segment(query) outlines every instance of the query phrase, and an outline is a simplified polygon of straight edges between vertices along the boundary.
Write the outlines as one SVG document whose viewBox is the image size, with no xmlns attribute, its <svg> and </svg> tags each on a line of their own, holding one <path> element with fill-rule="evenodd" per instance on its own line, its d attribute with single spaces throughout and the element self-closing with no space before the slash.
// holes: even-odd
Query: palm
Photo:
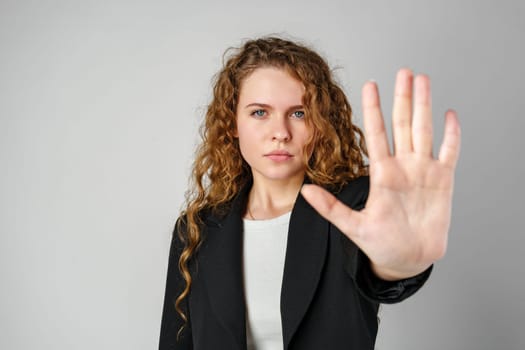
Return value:
<svg viewBox="0 0 525 350">
<path fill-rule="evenodd" d="M 388 159 L 379 161 L 371 167 L 371 185 L 369 198 L 366 207 L 362 212 L 364 219 L 357 234 L 366 238 L 367 242 L 363 245 L 363 249 L 377 265 L 384 266 L 394 263 L 403 263 L 407 260 L 416 264 L 426 264 L 436 260 L 443 255 L 446 244 L 446 236 L 449 227 L 452 191 L 452 172 L 442 166 L 436 161 L 428 161 L 409 156 L 405 156 L 400 159 Z"/>
<path fill-rule="evenodd" d="M 411 276 L 425 269 L 445 253 L 450 222 L 454 172 L 459 152 L 459 126 L 454 112 L 448 112 L 443 143 L 437 160 L 432 157 L 432 129 L 429 79 L 422 76 L 416 78 L 414 109 L 412 114 L 412 76 L 409 70 L 401 70 L 398 74 L 394 104 L 393 123 L 395 154 L 390 153 L 380 108 L 376 85 L 368 82 L 363 89 L 363 100 L 365 127 L 370 164 L 370 191 L 366 206 L 361 212 L 356 212 L 347 207 L 321 188 L 312 188 L 302 191 L 306 199 L 323 215 L 351 239 L 367 254 L 376 270 L 382 277 L 392 279 Z"/>
</svg>

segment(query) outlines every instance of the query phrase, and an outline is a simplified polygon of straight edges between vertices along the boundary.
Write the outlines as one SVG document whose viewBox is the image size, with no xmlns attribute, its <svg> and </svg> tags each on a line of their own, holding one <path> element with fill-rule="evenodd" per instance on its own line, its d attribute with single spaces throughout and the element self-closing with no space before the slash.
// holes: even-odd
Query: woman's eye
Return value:
<svg viewBox="0 0 525 350">
<path fill-rule="evenodd" d="M 258 117 L 263 117 L 265 115 L 265 111 L 261 109 L 257 110 L 256 110 L 251 113 L 251 115 Z"/>
<path fill-rule="evenodd" d="M 304 118 L 305 113 L 303 112 L 305 111 L 296 111 L 293 113 L 293 117 L 301 119 Z"/>
</svg>

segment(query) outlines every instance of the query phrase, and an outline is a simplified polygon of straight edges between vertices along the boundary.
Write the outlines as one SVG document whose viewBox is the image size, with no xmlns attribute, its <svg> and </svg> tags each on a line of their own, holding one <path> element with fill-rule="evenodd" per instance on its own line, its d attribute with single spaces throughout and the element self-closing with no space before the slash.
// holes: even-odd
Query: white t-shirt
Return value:
<svg viewBox="0 0 525 350">
<path fill-rule="evenodd" d="M 243 256 L 244 270 L 244 284 L 247 310 L 246 321 L 248 350 L 268 350 L 283 349 L 283 341 L 280 308 L 280 298 L 285 259 L 288 231 L 291 211 L 278 217 L 267 220 L 243 220 L 244 226 L 244 252 Z"/>
</svg>

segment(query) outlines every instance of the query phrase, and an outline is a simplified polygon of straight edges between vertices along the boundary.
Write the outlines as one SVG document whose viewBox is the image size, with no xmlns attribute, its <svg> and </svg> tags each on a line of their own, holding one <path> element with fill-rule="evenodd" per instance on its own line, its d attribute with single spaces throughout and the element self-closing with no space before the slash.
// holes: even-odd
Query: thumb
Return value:
<svg viewBox="0 0 525 350">
<path fill-rule="evenodd" d="M 320 215 L 333 224 L 350 239 L 355 240 L 359 231 L 358 229 L 363 219 L 363 214 L 350 208 L 340 201 L 332 194 L 319 186 L 310 184 L 304 184 L 301 189 L 301 194 L 305 199 Z"/>
</svg>

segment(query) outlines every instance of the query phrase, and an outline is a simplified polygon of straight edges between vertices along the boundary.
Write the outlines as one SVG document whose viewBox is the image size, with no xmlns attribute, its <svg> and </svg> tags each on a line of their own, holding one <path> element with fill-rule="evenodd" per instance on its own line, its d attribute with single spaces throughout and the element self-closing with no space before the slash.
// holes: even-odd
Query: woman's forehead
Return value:
<svg viewBox="0 0 525 350">
<path fill-rule="evenodd" d="M 239 102 L 241 105 L 253 103 L 258 103 L 270 105 L 276 105 L 301 104 L 305 89 L 303 84 L 283 69 L 271 67 L 256 68 L 255 70 L 243 80 L 240 91 Z"/>
</svg>

